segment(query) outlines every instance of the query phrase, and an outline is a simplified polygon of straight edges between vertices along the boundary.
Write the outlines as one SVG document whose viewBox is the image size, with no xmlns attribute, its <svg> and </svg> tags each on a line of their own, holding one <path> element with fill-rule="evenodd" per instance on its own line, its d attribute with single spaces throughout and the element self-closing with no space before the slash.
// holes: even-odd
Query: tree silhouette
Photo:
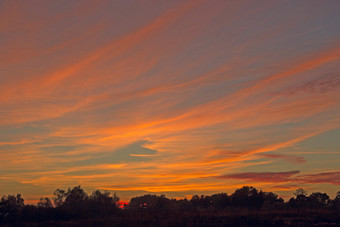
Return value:
<svg viewBox="0 0 340 227">
<path fill-rule="evenodd" d="M 53 200 L 55 208 L 56 207 L 61 207 L 63 204 L 66 198 L 67 194 L 64 190 L 58 189 L 56 189 L 53 194 L 54 196 Z"/>
<path fill-rule="evenodd" d="M 288 203 L 288 204 L 291 208 L 300 209 L 304 210 L 309 207 L 310 202 L 310 198 L 308 196 L 307 198 L 307 193 L 304 189 L 300 188 L 297 188 L 294 194 L 297 197 L 295 198 L 291 198 Z"/>
<path fill-rule="evenodd" d="M 66 192 L 66 196 L 65 201 L 63 205 L 68 208 L 73 209 L 84 208 L 85 203 L 88 198 L 88 196 L 85 191 L 80 187 L 82 186 L 77 186 L 72 189 L 69 188 L 67 194 Z"/>
<path fill-rule="evenodd" d="M 38 207 L 45 208 L 52 208 L 53 206 L 51 200 L 47 197 L 43 197 L 45 198 L 40 198 L 40 200 L 37 205 Z"/>
<path fill-rule="evenodd" d="M 231 204 L 231 200 L 227 193 L 218 193 L 220 194 L 215 194 L 211 196 L 210 197 L 212 204 L 213 207 L 217 210 L 221 210 L 226 208 L 230 206 Z"/>
<path fill-rule="evenodd" d="M 262 207 L 264 200 L 264 199 L 263 195 L 259 194 L 257 190 L 253 187 L 249 186 L 244 186 L 240 189 L 237 189 L 232 195 L 232 204 L 237 207 L 250 208 L 254 208 L 259 209 Z"/>
<path fill-rule="evenodd" d="M 326 193 L 316 192 L 314 193 L 312 193 L 309 197 L 311 205 L 309 205 L 313 208 L 320 208 L 325 207 L 330 204 L 330 198 Z"/>
<path fill-rule="evenodd" d="M 160 195 L 160 196 L 148 194 L 149 195 L 138 196 L 140 197 L 135 197 L 131 199 L 128 207 L 134 209 L 145 209 L 152 210 L 155 212 L 161 211 L 167 209 L 169 209 L 171 206 L 171 200 L 165 197 L 164 195 Z"/>
<path fill-rule="evenodd" d="M 67 225 L 76 226 L 109 226 L 113 224 L 119 226 L 184 226 L 205 226 L 294 226 L 289 224 L 298 219 L 302 226 L 321 225 L 325 226 L 324 223 L 333 223 L 340 226 L 340 190 L 332 201 L 326 193 L 315 192 L 307 196 L 307 192 L 300 188 L 296 190 L 295 196 L 286 203 L 273 192 L 264 192 L 248 185 L 238 189 L 230 195 L 223 193 L 208 195 L 194 195 L 190 200 L 184 199 L 170 199 L 162 195 L 145 195 L 132 198 L 124 209 L 118 208 L 119 196 L 98 190 L 89 195 L 79 186 L 65 190 L 57 189 L 54 193 L 54 206 L 49 198 L 45 197 L 41 198 L 37 205 L 25 205 L 24 200 L 20 194 L 3 196 L 0 200 L 0 225 L 9 226 L 63 226 Z"/>
<path fill-rule="evenodd" d="M 307 193 L 308 192 L 303 189 L 303 188 L 300 188 L 296 189 L 296 190 L 294 194 L 297 198 L 302 197 L 306 197 Z"/>
<path fill-rule="evenodd" d="M 283 199 L 278 197 L 279 196 L 272 192 L 263 192 L 264 202 L 262 208 L 262 209 L 266 210 L 275 209 L 279 209 L 283 206 L 284 202 L 284 200 Z"/>
<path fill-rule="evenodd" d="M 115 213 L 118 209 L 119 198 L 115 192 L 112 197 L 109 192 L 102 192 L 98 190 L 95 190 L 89 198 L 89 204 L 91 213 L 96 216 L 101 216 Z"/>
<path fill-rule="evenodd" d="M 340 191 L 338 191 L 333 201 L 332 202 L 332 207 L 337 210 L 340 210 Z"/>
<path fill-rule="evenodd" d="M 21 196 L 21 194 L 17 194 L 15 197 L 15 195 L 11 195 L 3 196 L 1 199 L 0 204 L 1 208 L 5 209 L 6 210 L 15 210 L 20 208 L 24 206 L 24 200 Z"/>
<path fill-rule="evenodd" d="M 24 206 L 24 200 L 21 196 L 21 194 L 17 194 L 15 197 L 15 195 L 11 195 L 3 196 L 2 197 L 0 201 L 0 224 L 2 219 L 14 220 L 19 216 L 19 212 Z"/>
</svg>

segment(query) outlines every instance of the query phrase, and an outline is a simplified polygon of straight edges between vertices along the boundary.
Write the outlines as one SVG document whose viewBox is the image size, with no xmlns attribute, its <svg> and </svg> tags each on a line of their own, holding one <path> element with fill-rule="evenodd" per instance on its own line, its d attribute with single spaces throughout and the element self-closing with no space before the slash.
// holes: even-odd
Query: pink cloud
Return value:
<svg viewBox="0 0 340 227">
<path fill-rule="evenodd" d="M 254 181 L 257 181 L 284 182 L 289 180 L 287 179 L 301 172 L 297 170 L 292 170 L 294 171 L 282 172 L 252 172 L 238 173 L 230 174 L 219 176 L 216 178 L 229 179 L 238 179 Z"/>
<path fill-rule="evenodd" d="M 252 182 L 258 182 L 256 181 L 265 182 L 272 182 L 279 183 L 277 182 L 283 183 L 288 182 L 292 183 L 294 182 L 298 184 L 314 184 L 327 183 L 336 185 L 340 185 L 340 171 L 328 172 L 319 173 L 311 174 L 300 174 L 300 170 L 292 170 L 294 171 L 280 172 L 252 172 L 236 173 L 224 175 L 216 177 L 222 179 L 231 179 L 246 180 Z"/>
<path fill-rule="evenodd" d="M 305 83 L 292 87 L 287 88 L 279 92 L 277 92 L 277 94 L 284 95 L 290 95 L 288 96 L 296 95 L 304 93 L 313 94 L 322 94 L 334 91 L 338 91 L 338 90 L 340 86 L 340 75 L 334 74 L 326 74 L 321 77 Z"/>
<path fill-rule="evenodd" d="M 322 173 L 310 174 L 299 176 L 295 179 L 298 181 L 305 183 L 317 184 L 322 183 L 328 183 L 336 185 L 340 185 L 340 171 L 336 171 L 332 172 L 326 172 Z"/>
<path fill-rule="evenodd" d="M 274 154 L 260 154 L 258 155 L 266 158 L 281 159 L 282 159 L 289 162 L 296 164 L 301 164 L 306 162 L 307 161 L 303 158 L 305 157 L 301 157 L 290 155 Z"/>
</svg>

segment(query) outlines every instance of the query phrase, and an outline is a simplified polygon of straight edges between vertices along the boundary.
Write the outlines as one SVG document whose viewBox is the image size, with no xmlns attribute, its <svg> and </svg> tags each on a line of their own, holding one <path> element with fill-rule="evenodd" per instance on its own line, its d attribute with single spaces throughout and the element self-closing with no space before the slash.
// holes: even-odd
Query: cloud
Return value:
<svg viewBox="0 0 340 227">
<path fill-rule="evenodd" d="M 301 164 L 306 162 L 307 161 L 303 158 L 305 157 L 300 157 L 291 155 L 275 154 L 259 154 L 260 157 L 271 158 L 276 159 L 280 159 L 296 164 Z"/>
<path fill-rule="evenodd" d="M 126 146 L 115 151 L 114 154 L 114 159 L 115 159 L 120 162 L 129 161 L 143 161 L 152 160 L 155 155 L 157 152 L 156 150 L 150 149 L 144 146 L 150 142 L 145 140 L 143 141 L 138 141 L 132 144 Z"/>
<path fill-rule="evenodd" d="M 319 95 L 324 94 L 330 92 L 338 91 L 340 86 L 340 75 L 338 74 L 333 73 L 329 73 L 320 76 L 317 78 L 308 82 L 303 83 L 299 85 L 290 87 L 283 90 L 279 92 L 272 94 L 287 95 L 292 96 L 301 94 L 305 93 L 306 94 L 314 94 Z"/>
<path fill-rule="evenodd" d="M 292 170 L 294 171 L 282 172 L 252 172 L 238 173 L 223 175 L 217 177 L 217 178 L 224 179 L 233 179 L 246 180 L 253 181 L 272 182 L 285 182 L 289 181 L 289 178 L 295 175 L 300 173 L 300 171 L 296 170 Z"/>
<path fill-rule="evenodd" d="M 250 182 L 256 182 L 260 181 L 260 182 L 283 183 L 296 183 L 296 185 L 307 184 L 319 184 L 326 183 L 336 185 L 340 185 L 340 171 L 328 172 L 309 174 L 300 174 L 300 170 L 292 170 L 294 171 L 280 172 L 250 172 L 238 173 L 228 174 L 215 177 L 221 179 L 229 179 L 246 180 Z"/>
<path fill-rule="evenodd" d="M 296 177 L 296 181 L 299 182 L 315 184 L 327 183 L 336 185 L 340 185 L 340 171 L 336 171 L 332 172 L 327 172 L 311 174 L 308 174 Z"/>
<path fill-rule="evenodd" d="M 340 53 L 337 26 L 333 19 L 338 17 L 338 8 L 328 4 L 313 3 L 308 5 L 274 2 L 265 4 L 224 1 L 193 1 L 150 1 L 133 4 L 128 0 L 118 4 L 109 0 L 107 4 L 62 2 L 54 3 L 42 1 L 37 8 L 28 3 L 6 1 L 0 9 L 0 31 L 2 39 L 0 49 L 0 157 L 3 161 L 0 170 L 3 176 L 14 181 L 31 183 L 35 185 L 68 185 L 77 184 L 117 188 L 124 190 L 136 189 L 169 190 L 183 191 L 187 188 L 217 189 L 236 188 L 236 184 L 219 180 L 213 177 L 255 165 L 266 168 L 273 159 L 295 165 L 305 163 L 305 158 L 281 152 L 285 148 L 298 146 L 305 140 L 314 140 L 320 133 L 339 127 L 339 61 Z M 244 182 L 254 179 L 264 185 L 265 181 L 277 183 L 290 181 L 297 184 L 318 179 L 322 182 L 327 180 L 324 175 L 306 176 L 291 171 L 252 173 L 229 176 Z M 317 166 L 304 165 L 305 171 L 332 168 L 318 161 Z M 336 152 L 336 146 L 318 142 L 320 151 L 325 146 L 331 152 Z M 337 174 L 325 174 L 336 182 Z M 307 13 L 301 17 L 302 7 Z M 313 163 L 313 157 L 305 156 Z"/>
<path fill-rule="evenodd" d="M 18 97 L 17 92 L 19 89 L 23 93 L 27 93 L 31 94 L 37 90 L 46 95 L 54 91 L 61 81 L 80 73 L 87 67 L 99 59 L 107 58 L 107 54 L 111 59 L 123 54 L 143 40 L 151 36 L 160 30 L 173 23 L 190 10 L 200 4 L 203 1 L 199 1 L 190 1 L 180 4 L 173 8 L 168 10 L 147 24 L 123 36 L 104 46 L 99 47 L 92 52 L 80 56 L 80 59 L 64 66 L 45 75 L 41 75 L 34 80 L 24 81 L 24 83 L 17 83 L 16 85 L 6 89 L 2 92 L 7 94 L 7 101 L 13 100 L 13 98 Z"/>
<path fill-rule="evenodd" d="M 142 162 L 151 161 L 155 158 L 158 151 L 145 147 L 150 142 L 145 140 L 141 140 L 143 141 L 138 141 L 131 144 L 126 145 L 111 152 L 102 152 L 90 155 L 90 157 L 80 161 L 72 162 L 68 163 L 67 165 L 75 166 L 82 165 L 106 164 L 120 163 L 131 162 Z"/>
</svg>

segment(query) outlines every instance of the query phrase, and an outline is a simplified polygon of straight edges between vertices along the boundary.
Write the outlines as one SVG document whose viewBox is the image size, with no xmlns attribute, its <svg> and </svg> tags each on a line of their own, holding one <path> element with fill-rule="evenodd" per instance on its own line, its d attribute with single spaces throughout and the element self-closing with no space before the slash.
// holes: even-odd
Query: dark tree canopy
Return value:
<svg viewBox="0 0 340 227">
<path fill-rule="evenodd" d="M 81 226 L 89 221 L 110 220 L 104 225 L 109 225 L 120 219 L 120 226 L 130 222 L 132 226 L 139 226 L 141 220 L 145 221 L 145 226 L 175 226 L 181 223 L 190 222 L 192 226 L 198 226 L 205 221 L 219 225 L 226 219 L 230 225 L 244 225 L 245 220 L 241 218 L 240 214 L 251 214 L 255 212 L 256 216 L 246 222 L 252 224 L 255 219 L 258 226 L 286 226 L 285 219 L 292 217 L 299 217 L 302 221 L 303 217 L 313 218 L 314 222 L 319 223 L 329 222 L 340 224 L 340 216 L 334 214 L 340 212 L 340 190 L 333 200 L 325 193 L 319 192 L 313 192 L 308 196 L 305 190 L 300 188 L 296 190 L 295 196 L 286 202 L 276 194 L 272 192 L 262 192 L 251 186 L 244 186 L 236 190 L 230 196 L 226 193 L 219 193 L 211 195 L 195 195 L 190 199 L 170 199 L 162 195 L 155 195 L 149 194 L 131 198 L 130 202 L 123 208 L 119 208 L 119 196 L 95 189 L 89 196 L 80 185 L 66 190 L 58 189 L 53 193 L 53 204 L 49 197 L 41 197 L 36 206 L 24 204 L 24 200 L 20 194 L 2 196 L 0 202 L 0 223 L 9 223 L 20 225 L 20 223 L 46 223 L 53 225 L 57 222 L 76 220 L 85 221 L 76 225 Z"/>
</svg>

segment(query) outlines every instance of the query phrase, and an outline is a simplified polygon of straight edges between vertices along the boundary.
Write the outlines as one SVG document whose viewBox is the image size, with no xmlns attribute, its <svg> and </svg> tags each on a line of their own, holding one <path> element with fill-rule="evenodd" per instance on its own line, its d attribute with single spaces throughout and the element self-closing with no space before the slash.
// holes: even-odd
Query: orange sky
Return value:
<svg viewBox="0 0 340 227">
<path fill-rule="evenodd" d="M 27 202 L 35 202 L 40 196 L 51 195 L 56 188 L 65 188 L 80 185 L 88 191 L 100 189 L 116 192 L 125 201 L 134 196 L 150 193 L 161 193 L 171 197 L 189 197 L 194 194 L 230 193 L 243 185 L 251 185 L 261 189 L 273 191 L 282 196 L 291 196 L 297 187 L 304 187 L 308 192 L 321 191 L 329 193 L 331 197 L 340 189 L 340 114 L 340 5 L 339 1 L 225 1 L 221 0 L 163 1 L 144 0 L 138 1 L 42 1 L 10 1 L 2 0 L 0 4 L 0 160 L 0 195 L 11 193 L 22 193 Z"/>
</svg>

